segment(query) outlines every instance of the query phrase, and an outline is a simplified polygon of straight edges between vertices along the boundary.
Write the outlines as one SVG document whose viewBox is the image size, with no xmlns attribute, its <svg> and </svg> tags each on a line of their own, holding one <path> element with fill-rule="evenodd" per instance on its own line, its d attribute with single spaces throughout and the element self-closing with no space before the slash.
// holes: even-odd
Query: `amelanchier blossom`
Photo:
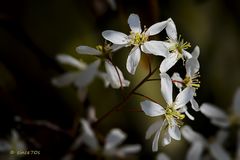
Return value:
<svg viewBox="0 0 240 160">
<path fill-rule="evenodd" d="M 190 87 L 185 88 L 184 90 L 177 95 L 175 101 L 173 101 L 172 94 L 172 82 L 170 77 L 165 73 L 161 73 L 161 92 L 167 104 L 166 108 L 161 106 L 161 105 L 151 101 L 147 100 L 144 101 L 140 103 L 141 107 L 145 114 L 152 117 L 160 116 L 164 119 L 163 120 L 161 119 L 153 124 L 149 127 L 146 133 L 146 139 L 149 139 L 155 132 L 155 136 L 152 145 L 152 150 L 157 152 L 158 148 L 158 142 L 160 134 L 162 130 L 164 131 L 163 140 L 163 145 L 166 145 L 170 143 L 172 138 L 176 140 L 180 140 L 181 138 L 181 134 L 179 129 L 183 124 L 182 120 L 185 118 L 184 110 L 183 109 L 188 102 L 192 99 L 194 92 L 194 90 Z"/>
<path fill-rule="evenodd" d="M 133 46 L 133 47 L 130 52 L 127 59 L 126 67 L 129 73 L 134 74 L 135 74 L 136 69 L 140 60 L 142 50 L 145 53 L 151 54 L 159 56 L 163 56 L 165 57 L 167 53 L 168 55 L 168 50 L 163 44 L 161 41 L 151 40 L 149 40 L 149 37 L 155 35 L 159 33 L 167 26 L 168 20 L 154 24 L 147 29 L 142 30 L 139 16 L 136 14 L 130 14 L 129 18 L 128 19 L 128 23 L 131 30 L 129 35 L 124 34 L 124 33 L 112 30 L 107 30 L 102 32 L 102 36 L 107 40 L 113 43 L 114 44 L 120 45 L 123 47 Z"/>
<path fill-rule="evenodd" d="M 210 140 L 205 139 L 202 135 L 194 131 L 191 127 L 186 125 L 187 126 L 182 127 L 181 131 L 183 135 L 184 138 L 190 143 L 191 143 L 191 146 L 187 153 L 186 158 L 186 160 L 200 160 L 205 159 L 202 157 L 206 156 L 204 151 L 207 149 L 210 155 L 210 156 L 217 160 L 229 160 L 231 159 L 229 155 L 225 149 L 223 147 L 223 143 L 226 139 L 228 135 L 226 131 L 222 130 L 219 131 L 215 137 L 210 139 Z"/>
<path fill-rule="evenodd" d="M 119 129 L 116 128 L 111 130 L 107 136 L 105 140 L 105 142 L 103 147 L 102 149 L 99 143 L 95 134 L 91 128 L 89 124 L 86 120 L 82 119 L 81 122 L 83 131 L 82 138 L 83 142 L 88 146 L 91 151 L 95 153 L 99 153 L 99 152 L 105 157 L 114 157 L 123 158 L 131 154 L 133 154 L 138 153 L 141 149 L 141 145 L 137 144 L 133 145 L 126 145 L 122 147 L 117 147 L 126 139 L 127 135 L 124 132 Z"/>
<path fill-rule="evenodd" d="M 192 58 L 188 59 L 186 62 L 185 66 L 186 70 L 186 74 L 184 79 L 182 79 L 179 73 L 175 72 L 171 78 L 176 87 L 179 88 L 180 92 L 183 88 L 189 87 L 191 87 L 196 91 L 200 86 L 200 82 L 198 79 L 200 76 L 199 72 L 200 66 L 199 61 L 198 63 L 198 59 L 200 52 L 200 50 L 198 46 L 196 46 L 193 51 L 192 54 Z M 194 100 L 194 96 L 190 101 L 193 109 L 196 111 L 199 111 L 199 106 L 195 99 Z M 196 94 L 195 95 L 196 97 Z"/>
<path fill-rule="evenodd" d="M 58 77 L 52 79 L 52 83 L 57 86 L 61 87 L 66 86 L 72 84 L 76 86 L 78 88 L 83 88 L 90 84 L 94 78 L 98 73 L 98 68 L 100 64 L 100 61 L 96 61 L 87 66 L 87 64 L 71 56 L 64 54 L 60 54 L 56 57 L 59 62 L 65 64 L 70 65 L 78 69 L 77 71 L 73 71 L 65 73 L 62 75 Z"/>
<path fill-rule="evenodd" d="M 78 46 L 76 49 L 77 53 L 82 54 L 89 55 L 93 55 L 98 57 L 102 59 L 105 63 L 106 75 L 102 75 L 102 79 L 103 78 L 111 84 L 112 88 L 128 87 L 130 83 L 128 80 L 125 80 L 123 75 L 121 71 L 118 67 L 113 65 L 111 61 L 112 57 L 112 52 L 114 52 L 120 48 L 122 46 L 117 45 L 113 45 L 111 46 L 107 44 L 103 45 L 98 45 L 95 50 L 95 48 L 93 48 L 86 46 Z"/>
<path fill-rule="evenodd" d="M 239 126 L 240 124 L 240 88 L 238 88 L 235 93 L 232 104 L 231 111 L 229 114 L 226 113 L 218 107 L 212 104 L 208 103 L 203 103 L 200 108 L 200 110 L 204 115 L 210 119 L 213 124 L 225 129 L 235 125 Z M 240 130 L 238 126 L 237 133 L 237 142 L 236 159 L 240 159 Z"/>
<path fill-rule="evenodd" d="M 163 60 L 160 66 L 160 72 L 166 72 L 180 59 L 182 59 L 184 61 L 186 59 L 192 58 L 192 55 L 188 52 L 185 50 L 192 46 L 189 44 L 191 43 L 186 42 L 185 43 L 183 39 L 181 39 L 181 36 L 177 37 L 177 32 L 175 24 L 171 18 L 168 21 L 166 28 L 166 32 L 168 37 L 168 40 L 167 41 L 163 41 L 163 43 L 168 49 L 170 53 L 171 54 L 167 54 L 166 58 Z"/>
<path fill-rule="evenodd" d="M 170 158 L 164 153 L 159 153 L 157 156 L 156 160 L 170 160 Z"/>
</svg>

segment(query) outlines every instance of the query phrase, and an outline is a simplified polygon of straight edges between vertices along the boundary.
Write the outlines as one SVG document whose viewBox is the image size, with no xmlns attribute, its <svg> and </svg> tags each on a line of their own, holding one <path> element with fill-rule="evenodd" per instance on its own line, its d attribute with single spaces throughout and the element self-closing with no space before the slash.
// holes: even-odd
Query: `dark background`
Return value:
<svg viewBox="0 0 240 160">
<path fill-rule="evenodd" d="M 171 17 L 176 24 L 178 32 L 186 41 L 191 42 L 192 48 L 196 45 L 200 45 L 201 53 L 199 59 L 201 66 L 201 86 L 197 94 L 197 102 L 212 102 L 229 112 L 232 102 L 232 98 L 236 89 L 240 84 L 240 56 L 239 52 L 240 24 L 240 2 L 236 0 L 171 0 L 167 1 L 161 0 L 116 0 L 117 9 L 113 11 L 105 0 L 64 0 L 60 1 L 52 0 L 31 1 L 23 0 L 1 0 L 0 5 L 0 128 L 0 135 L 4 138 L 8 137 L 11 129 L 16 128 L 31 150 L 36 149 L 41 150 L 41 155 L 33 159 L 59 159 L 66 153 L 69 146 L 79 132 L 79 119 L 84 116 L 84 104 L 80 102 L 76 95 L 76 89 L 72 86 L 59 89 L 51 85 L 51 78 L 63 73 L 70 69 L 55 61 L 55 54 L 66 53 L 81 58 L 87 62 L 91 62 L 93 58 L 76 54 L 75 48 L 80 45 L 95 46 L 104 42 L 101 36 L 103 30 L 111 29 L 128 33 L 129 31 L 127 20 L 130 13 L 135 13 L 139 15 L 143 26 L 148 26 Z M 142 113 L 118 112 L 104 120 L 97 128 L 104 136 L 111 128 L 119 127 L 129 134 L 126 143 L 141 143 L 144 151 L 138 156 L 142 159 L 153 159 L 156 154 L 151 152 L 151 140 L 144 140 L 146 128 L 154 121 Z M 120 93 L 110 88 L 105 89 L 101 81 L 95 80 L 89 88 L 88 102 L 96 107 L 98 118 L 119 101 Z M 122 54 L 116 55 L 115 60 L 128 79 L 132 80 L 133 87 L 146 73 L 145 57 L 141 62 L 135 78 L 127 73 L 125 67 L 126 57 L 130 49 L 123 49 Z M 217 128 L 212 126 L 206 118 L 199 113 L 190 112 L 197 117 L 193 122 L 187 120 L 186 123 L 191 124 L 193 128 L 201 132 L 207 137 L 215 133 Z M 159 149 L 167 152 L 172 159 L 184 157 L 188 144 L 183 140 Z M 143 87 L 139 90 L 159 101 L 162 101 L 158 82 L 153 83 Z M 37 125 L 33 123 L 36 119 L 50 122 L 60 127 L 62 131 L 57 131 L 42 125 Z M 133 98 L 127 106 L 139 107 L 140 98 Z M 13 120 L 16 115 L 22 117 L 26 122 L 17 122 Z M 230 152 L 234 155 L 234 151 L 230 146 Z M 78 154 L 78 160 L 84 157 Z"/>
</svg>

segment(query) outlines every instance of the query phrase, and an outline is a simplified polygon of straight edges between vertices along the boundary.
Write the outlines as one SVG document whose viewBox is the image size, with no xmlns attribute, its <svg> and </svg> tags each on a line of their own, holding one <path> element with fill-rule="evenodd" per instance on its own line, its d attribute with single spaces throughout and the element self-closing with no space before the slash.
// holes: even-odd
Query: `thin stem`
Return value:
<svg viewBox="0 0 240 160">
<path fill-rule="evenodd" d="M 117 110 L 120 110 L 123 105 L 128 101 L 135 91 L 147 81 L 157 70 L 158 68 L 157 66 L 153 71 L 148 74 L 143 80 L 138 83 L 139 84 L 135 86 L 127 95 L 123 100 L 107 112 L 101 117 L 93 124 L 93 127 L 97 126 L 98 124 L 112 113 Z"/>
<path fill-rule="evenodd" d="M 158 103 L 158 102 L 149 97 L 145 95 L 140 93 L 134 92 L 133 94 L 138 96 L 143 97 L 153 102 Z"/>
<path fill-rule="evenodd" d="M 147 58 L 149 70 L 149 72 L 150 74 L 152 70 L 151 65 L 151 60 L 148 54 L 147 56 L 146 54 Z"/>
<path fill-rule="evenodd" d="M 140 109 L 136 108 L 132 109 L 125 109 L 127 110 L 123 109 L 125 110 L 121 109 L 116 110 L 116 112 L 144 112 Z"/>
<path fill-rule="evenodd" d="M 159 78 L 155 78 L 153 79 L 149 79 L 146 81 L 161 81 L 161 79 Z"/>
</svg>

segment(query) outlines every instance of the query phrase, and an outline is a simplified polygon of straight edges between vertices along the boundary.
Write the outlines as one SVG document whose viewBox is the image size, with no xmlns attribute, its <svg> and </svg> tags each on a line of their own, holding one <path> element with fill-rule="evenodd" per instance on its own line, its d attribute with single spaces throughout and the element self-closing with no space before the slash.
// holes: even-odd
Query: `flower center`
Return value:
<svg viewBox="0 0 240 160">
<path fill-rule="evenodd" d="M 186 76 L 183 81 L 183 83 L 186 85 L 184 86 L 190 87 L 194 87 L 192 88 L 198 89 L 200 86 L 200 81 L 198 79 L 200 76 L 199 72 L 195 73 L 191 78 L 191 76 L 187 76 L 186 74 Z"/>
<path fill-rule="evenodd" d="M 173 52 L 178 54 L 178 58 L 181 59 L 179 58 L 183 58 L 183 50 L 187 49 L 191 47 L 191 44 L 190 43 L 185 41 L 184 43 L 184 39 L 181 38 L 181 35 L 179 35 L 179 37 L 177 41 L 175 41 L 169 38 L 168 39 L 167 41 L 173 45 L 169 48 L 170 53 L 171 52 Z"/>
<path fill-rule="evenodd" d="M 182 120 L 185 118 L 185 115 L 181 113 L 175 109 L 171 106 L 167 106 L 165 116 L 167 120 L 169 125 L 171 126 L 175 124 L 171 124 L 173 123 L 173 120 L 174 118 L 178 126 L 184 125 L 183 124 Z"/>
<path fill-rule="evenodd" d="M 102 45 L 97 45 L 96 48 L 98 50 L 102 53 L 102 58 L 110 58 L 111 57 L 111 53 L 112 49 L 111 50 L 110 44 L 106 44 Z"/>
<path fill-rule="evenodd" d="M 141 33 L 137 32 L 137 33 L 131 31 L 130 34 L 130 40 L 131 38 L 130 44 L 133 45 L 137 45 L 137 46 L 142 44 L 148 40 L 148 36 L 145 34 L 145 30 Z"/>
</svg>

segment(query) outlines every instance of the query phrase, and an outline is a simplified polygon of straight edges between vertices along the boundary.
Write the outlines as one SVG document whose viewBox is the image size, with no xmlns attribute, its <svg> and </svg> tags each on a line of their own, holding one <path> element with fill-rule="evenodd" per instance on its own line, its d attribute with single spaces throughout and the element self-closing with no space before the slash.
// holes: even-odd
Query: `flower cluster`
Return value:
<svg viewBox="0 0 240 160">
<path fill-rule="evenodd" d="M 146 132 L 146 139 L 150 138 L 154 134 L 155 134 L 152 146 L 152 151 L 158 151 L 158 143 L 161 133 L 163 138 L 162 144 L 166 145 L 170 143 L 171 139 L 180 140 L 181 134 L 180 127 L 184 126 L 183 120 L 185 116 L 194 121 L 194 117 L 189 113 L 187 104 L 191 103 L 192 109 L 199 112 L 199 106 L 195 99 L 196 95 L 196 90 L 200 87 L 199 76 L 199 71 L 200 65 L 198 61 L 200 50 L 197 45 L 190 54 L 187 50 L 191 45 L 183 40 L 181 36 L 178 36 L 176 26 L 171 18 L 154 24 L 148 28 L 146 27 L 142 28 L 139 16 L 136 14 L 129 14 L 128 22 L 131 31 L 127 34 L 118 31 L 110 30 L 106 30 L 101 33 L 106 42 L 102 45 L 98 45 L 94 48 L 83 45 L 77 47 L 76 52 L 81 55 L 87 55 L 95 57 L 97 60 L 88 65 L 68 55 L 60 55 L 56 58 L 62 63 L 71 65 L 80 70 L 68 73 L 53 79 L 53 85 L 62 86 L 72 84 L 80 90 L 87 87 L 95 77 L 100 77 L 105 83 L 106 87 L 110 86 L 115 89 L 128 87 L 131 82 L 125 79 L 123 73 L 114 63 L 114 53 L 124 47 L 130 47 L 131 49 L 126 61 L 126 69 L 131 75 L 135 74 L 141 59 L 141 54 L 146 54 L 149 56 L 160 56 L 164 58 L 162 62 L 153 70 L 151 68 L 151 63 L 149 60 L 149 74 L 125 96 L 124 100 L 100 118 L 95 124 L 99 122 L 126 102 L 136 90 L 152 76 L 156 71 L 160 71 L 158 80 L 161 81 L 161 86 L 160 91 L 166 103 L 165 107 L 161 105 L 147 96 L 143 95 L 147 100 L 140 102 L 141 110 L 147 115 L 151 117 L 160 116 L 159 120 L 151 125 Z M 100 149 L 95 136 L 89 125 L 85 120 L 80 120 L 83 127 L 84 142 L 97 153 Z M 170 78 L 168 71 L 174 69 L 174 65 L 181 59 L 184 66 L 182 71 L 175 72 Z M 122 151 L 118 150 L 114 147 L 110 147 L 106 144 L 103 150 L 103 156 L 108 150 L 108 153 L 125 155 Z M 164 31 L 167 33 L 167 40 L 153 40 L 152 36 L 155 36 Z M 110 135 L 115 134 L 117 138 L 113 141 L 118 141 L 119 136 L 123 134 L 118 130 L 115 129 L 110 132 Z M 99 67 L 102 62 L 105 67 L 105 71 L 100 71 Z M 173 91 L 175 86 L 179 93 L 175 96 Z M 140 149 L 133 149 L 130 147 L 130 150 L 138 151 Z M 180 74 L 185 73 L 183 79 Z M 107 136 L 106 143 L 108 143 L 109 136 Z M 127 152 L 129 149 L 121 149 Z M 110 148 L 115 151 L 109 151 Z"/>
</svg>

